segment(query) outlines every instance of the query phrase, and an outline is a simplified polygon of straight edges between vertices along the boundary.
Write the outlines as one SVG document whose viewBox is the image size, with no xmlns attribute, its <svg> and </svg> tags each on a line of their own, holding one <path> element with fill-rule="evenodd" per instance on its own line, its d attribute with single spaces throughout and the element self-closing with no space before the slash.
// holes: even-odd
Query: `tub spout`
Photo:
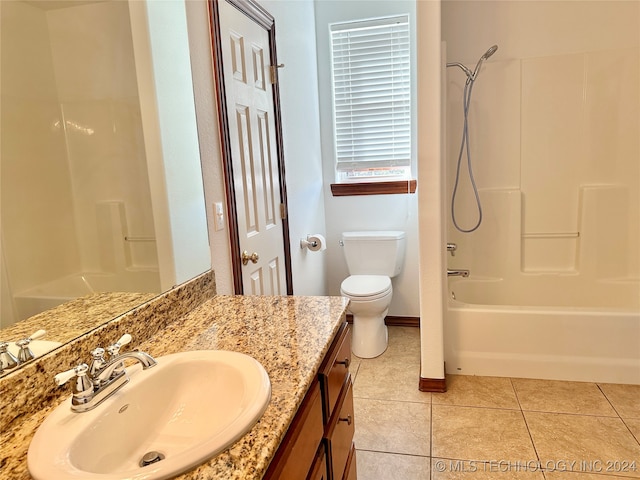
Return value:
<svg viewBox="0 0 640 480">
<path fill-rule="evenodd" d="M 465 278 L 469 276 L 469 270 L 455 269 L 447 269 L 447 276 L 458 276 L 465 277 Z"/>
</svg>

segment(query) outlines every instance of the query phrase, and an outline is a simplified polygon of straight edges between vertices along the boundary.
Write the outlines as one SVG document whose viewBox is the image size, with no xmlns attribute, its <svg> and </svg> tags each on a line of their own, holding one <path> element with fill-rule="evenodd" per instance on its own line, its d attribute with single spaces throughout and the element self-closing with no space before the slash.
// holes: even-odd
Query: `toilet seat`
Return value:
<svg viewBox="0 0 640 480">
<path fill-rule="evenodd" d="M 384 296 L 390 293 L 392 289 L 391 279 L 387 276 L 377 275 L 351 275 L 342 282 L 341 287 L 342 293 L 355 299 L 362 298 L 362 299 L 373 300 Z"/>
</svg>

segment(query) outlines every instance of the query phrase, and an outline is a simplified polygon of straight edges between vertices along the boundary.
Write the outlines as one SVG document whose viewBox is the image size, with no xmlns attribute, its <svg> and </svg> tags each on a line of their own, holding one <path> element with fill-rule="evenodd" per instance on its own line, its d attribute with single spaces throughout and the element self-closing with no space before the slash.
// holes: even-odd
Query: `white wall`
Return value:
<svg viewBox="0 0 640 480">
<path fill-rule="evenodd" d="M 326 295 L 326 261 L 329 251 L 313 252 L 300 248 L 300 239 L 312 233 L 326 234 L 320 134 L 317 66 L 315 59 L 316 50 L 313 0 L 294 1 L 264 0 L 260 2 L 275 18 L 278 63 L 286 65 L 279 70 L 280 94 L 282 105 L 282 116 L 290 235 L 293 284 L 295 295 Z"/>
<path fill-rule="evenodd" d="M 226 210 L 224 180 L 215 89 L 213 71 L 208 6 L 206 1 L 187 1 L 186 5 L 192 73 L 202 170 L 212 269 L 215 273 L 217 294 L 232 294 L 234 290 L 228 227 L 229 214 Z M 214 203 L 222 203 L 224 211 L 225 227 L 221 230 L 216 230 L 214 223 Z"/>
<path fill-rule="evenodd" d="M 211 260 L 204 200 L 204 194 L 189 52 L 185 3 L 181 1 L 157 1 L 139 2 L 133 1 L 129 3 L 146 148 L 161 276 L 161 287 L 165 290 L 196 276 L 210 268 Z"/>
<path fill-rule="evenodd" d="M 389 314 L 396 316 L 419 316 L 418 265 L 418 250 L 423 248 L 418 236 L 418 195 L 391 195 L 332 197 L 329 185 L 334 182 L 333 126 L 331 96 L 329 23 L 405 13 L 410 13 L 412 44 L 412 65 L 416 66 L 415 46 L 416 24 L 416 1 L 350 1 L 316 0 L 315 5 L 315 23 L 317 44 L 323 173 L 328 247 L 327 252 L 327 289 L 329 294 L 339 295 L 341 282 L 348 274 L 342 251 L 338 244 L 342 232 L 350 230 L 403 230 L 407 232 L 407 254 L 402 273 L 393 280 L 394 292 Z M 417 71 L 412 69 L 413 88 L 412 95 L 416 98 Z M 413 147 L 413 171 L 416 172 L 415 147 Z M 417 119 L 415 101 L 412 116 Z M 415 120 L 413 134 L 416 139 Z M 419 182 L 418 191 L 423 187 Z"/>
<path fill-rule="evenodd" d="M 444 379 L 444 353 L 443 328 L 446 279 L 445 246 L 447 240 L 445 236 L 444 182 L 443 145 L 443 101 L 442 97 L 443 65 L 440 41 L 440 1 L 418 2 L 417 13 L 417 21 L 420 26 L 418 37 L 419 72 L 418 103 L 419 118 L 418 123 L 418 179 L 421 185 L 419 200 L 419 229 L 421 244 L 419 260 L 420 274 L 420 313 L 421 367 L 420 378 L 425 379 Z"/>
</svg>

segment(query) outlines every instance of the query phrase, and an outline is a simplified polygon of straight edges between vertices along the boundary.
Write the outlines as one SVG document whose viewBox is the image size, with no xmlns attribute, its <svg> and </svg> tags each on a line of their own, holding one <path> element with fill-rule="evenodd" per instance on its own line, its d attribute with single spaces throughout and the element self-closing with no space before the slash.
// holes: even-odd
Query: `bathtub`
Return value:
<svg viewBox="0 0 640 480">
<path fill-rule="evenodd" d="M 507 282 L 501 279 L 450 278 L 448 299 L 444 324 L 446 373 L 619 383 L 640 384 L 640 288 L 637 281 L 623 281 L 595 282 L 575 288 L 576 279 L 569 275 L 523 275 L 516 280 Z"/>
<path fill-rule="evenodd" d="M 149 293 L 160 292 L 160 282 L 158 270 L 133 270 L 118 274 L 92 273 L 80 273 L 60 278 L 28 289 L 14 295 L 14 304 L 19 320 L 25 319 L 84 295 L 100 292 L 128 292 Z"/>
</svg>

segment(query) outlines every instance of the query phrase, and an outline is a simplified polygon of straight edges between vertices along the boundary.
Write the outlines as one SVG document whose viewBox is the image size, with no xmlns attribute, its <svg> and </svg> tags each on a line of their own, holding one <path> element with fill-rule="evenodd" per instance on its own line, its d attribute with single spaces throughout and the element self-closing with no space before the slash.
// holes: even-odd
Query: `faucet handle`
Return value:
<svg viewBox="0 0 640 480">
<path fill-rule="evenodd" d="M 35 356 L 29 347 L 30 342 L 37 339 L 42 337 L 46 334 L 46 330 L 41 329 L 35 332 L 28 337 L 17 341 L 15 345 L 21 349 L 18 352 L 18 360 L 21 362 L 25 362 L 33 359 Z"/>
<path fill-rule="evenodd" d="M 120 351 L 121 347 L 131 342 L 132 338 L 130 334 L 124 334 L 116 343 L 111 345 L 107 347 L 107 351 L 110 355 L 112 359 L 118 356 Z M 124 364 L 120 363 L 114 370 L 112 374 L 112 378 L 120 374 L 124 371 Z"/>
<path fill-rule="evenodd" d="M 85 362 L 67 371 L 57 374 L 54 378 L 55 383 L 60 386 L 77 376 L 73 391 L 72 400 L 72 410 L 74 405 L 83 405 L 89 402 L 93 396 L 94 392 L 94 385 L 92 381 L 88 376 L 89 366 Z"/>
<path fill-rule="evenodd" d="M 56 385 L 60 386 L 64 384 L 73 378 L 77 376 L 85 376 L 89 368 L 87 364 L 83 363 L 71 369 L 57 374 L 54 378 Z"/>
<path fill-rule="evenodd" d="M 16 356 L 11 353 L 8 349 L 9 343 L 7 342 L 0 342 L 0 373 L 3 373 L 4 370 L 9 370 L 14 368 L 18 366 L 20 362 Z"/>
<path fill-rule="evenodd" d="M 131 334 L 124 334 L 117 342 L 107 347 L 107 351 L 112 357 L 118 355 L 121 348 L 125 345 L 131 342 L 132 338 Z"/>
</svg>

